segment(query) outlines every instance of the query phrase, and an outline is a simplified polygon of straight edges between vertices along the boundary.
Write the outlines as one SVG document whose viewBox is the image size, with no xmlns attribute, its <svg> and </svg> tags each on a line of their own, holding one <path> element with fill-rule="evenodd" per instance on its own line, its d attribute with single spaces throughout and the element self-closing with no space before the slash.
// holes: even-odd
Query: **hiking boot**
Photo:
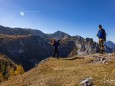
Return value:
<svg viewBox="0 0 115 86">
<path fill-rule="evenodd" d="M 104 53 L 103 50 L 100 50 L 100 54 L 103 54 Z"/>
</svg>

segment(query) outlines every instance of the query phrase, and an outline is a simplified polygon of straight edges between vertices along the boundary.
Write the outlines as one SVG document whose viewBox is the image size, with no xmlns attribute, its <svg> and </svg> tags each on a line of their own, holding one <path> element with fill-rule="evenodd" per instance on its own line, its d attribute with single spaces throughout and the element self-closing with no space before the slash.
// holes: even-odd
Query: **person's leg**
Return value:
<svg viewBox="0 0 115 86">
<path fill-rule="evenodd" d="M 55 51 L 57 58 L 58 59 L 59 54 L 58 49 L 59 48 L 54 49 L 57 51 Z"/>
<path fill-rule="evenodd" d="M 104 51 L 104 39 L 102 39 L 101 43 L 102 41 L 102 55 Z"/>
<path fill-rule="evenodd" d="M 55 57 L 56 51 L 56 49 L 54 49 L 53 57 Z"/>
<path fill-rule="evenodd" d="M 100 39 L 100 53 L 103 54 L 104 48 L 104 40 L 102 39 Z"/>
<path fill-rule="evenodd" d="M 100 54 L 101 52 L 101 39 L 99 39 L 99 44 Z"/>
<path fill-rule="evenodd" d="M 55 57 L 55 51 L 53 54 L 53 57 Z"/>
<path fill-rule="evenodd" d="M 59 57 L 59 51 L 57 49 L 57 60 Z"/>
</svg>

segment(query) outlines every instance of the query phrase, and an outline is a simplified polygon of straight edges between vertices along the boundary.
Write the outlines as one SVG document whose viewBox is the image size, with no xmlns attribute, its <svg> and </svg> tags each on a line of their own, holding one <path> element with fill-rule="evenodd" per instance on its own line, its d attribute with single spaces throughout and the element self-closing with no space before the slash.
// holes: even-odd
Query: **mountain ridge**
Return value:
<svg viewBox="0 0 115 86">
<path fill-rule="evenodd" d="M 26 29 L 20 28 L 12 28 L 0 26 L 0 32 L 2 35 L 0 37 L 0 53 L 7 55 L 8 57 L 18 64 L 22 64 L 22 66 L 26 69 L 24 70 L 28 70 L 30 69 L 40 62 L 40 61 L 49 57 L 52 56 L 53 52 L 53 48 L 52 44 L 49 43 L 52 42 L 52 39 L 59 39 L 61 40 L 61 44 L 59 50 L 60 53 L 59 54 L 60 57 L 64 58 L 76 55 L 83 55 L 94 54 L 99 52 L 99 47 L 97 43 L 91 38 L 86 38 L 86 39 L 82 37 L 77 35 L 78 36 L 71 36 L 66 33 L 62 32 L 63 31 L 58 31 L 53 34 L 46 34 L 39 30 Z M 113 49 L 112 49 L 107 46 L 105 46 L 105 52 L 110 53 L 114 52 L 113 51 Z M 16 34 L 13 34 L 14 33 Z"/>
<path fill-rule="evenodd" d="M 106 45 L 111 48 L 114 48 L 115 50 L 115 43 L 111 41 L 106 41 L 105 44 Z"/>
</svg>

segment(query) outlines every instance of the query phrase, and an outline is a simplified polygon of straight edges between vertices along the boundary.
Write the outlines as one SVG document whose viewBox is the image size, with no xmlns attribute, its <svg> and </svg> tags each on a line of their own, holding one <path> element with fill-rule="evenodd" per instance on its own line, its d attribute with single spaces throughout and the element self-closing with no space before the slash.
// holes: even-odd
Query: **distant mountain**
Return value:
<svg viewBox="0 0 115 86">
<path fill-rule="evenodd" d="M 39 30 L 29 29 L 24 29 L 33 35 L 35 36 L 39 36 L 43 38 L 47 38 L 48 36 L 48 35 Z"/>
<path fill-rule="evenodd" d="M 40 61 L 44 59 L 52 56 L 53 52 L 53 46 L 49 43 L 53 40 L 51 39 L 59 39 L 61 40 L 61 44 L 59 50 L 60 53 L 59 54 L 60 57 L 68 57 L 76 55 L 81 55 L 94 54 L 99 52 L 99 48 L 98 43 L 97 43 L 91 38 L 86 38 L 86 39 L 82 37 L 77 35 L 78 36 L 71 36 L 66 33 L 59 31 L 56 32 L 51 34 L 46 34 L 39 30 L 28 29 L 16 28 L 12 28 L 0 26 L 0 53 L 5 54 L 7 56 L 17 64 L 22 64 L 22 65 L 26 71 L 30 69 L 40 62 Z M 113 49 L 106 45 L 105 46 L 105 52 L 109 53 L 113 52 Z"/>
<path fill-rule="evenodd" d="M 112 41 L 109 41 L 105 42 L 105 44 L 106 45 L 111 48 L 114 48 L 115 50 L 115 43 L 112 42 Z"/>
<path fill-rule="evenodd" d="M 53 51 L 53 50 L 50 44 L 49 44 L 41 38 L 38 36 L 25 35 L 24 37 L 24 35 L 22 36 L 6 35 L 0 35 L 0 52 L 1 54 L 5 54 L 7 56 L 16 63 L 18 64 L 22 64 L 22 66 L 26 69 L 24 70 L 28 70 L 33 67 L 37 64 L 42 60 L 46 58 L 51 56 Z"/>
<path fill-rule="evenodd" d="M 30 34 L 34 36 L 38 36 L 40 37 L 47 42 L 48 42 L 52 41 L 50 40 L 51 38 L 56 39 L 67 40 L 65 41 L 66 43 L 59 48 L 61 48 L 61 49 L 65 47 L 65 46 L 67 47 L 66 50 L 70 51 L 74 51 L 74 49 L 77 49 L 77 51 L 78 49 L 77 54 L 90 54 L 99 52 L 99 48 L 97 43 L 92 40 L 94 39 L 88 38 L 84 39 L 83 37 L 77 35 L 75 36 L 71 36 L 64 32 L 58 31 L 52 34 L 46 34 L 39 30 L 28 29 L 16 28 L 9 28 L 1 26 L 0 31 L 0 33 L 4 34 L 8 34 L 13 35 L 13 34 L 18 35 L 28 35 Z M 105 51 L 108 52 L 113 52 L 113 49 L 112 51 L 111 47 L 106 45 L 105 47 Z M 73 46 L 74 47 L 68 48 L 65 44 L 69 43 L 69 41 L 73 42 L 74 43 Z M 63 54 L 59 54 L 64 57 L 68 55 L 70 54 L 66 52 L 62 55 Z M 68 45 L 69 47 L 71 46 L 69 45 Z M 67 50 L 70 49 L 72 50 Z M 64 54 L 65 56 L 63 56 Z"/>
<path fill-rule="evenodd" d="M 15 28 L 5 27 L 0 25 L 0 34 L 14 35 L 30 35 L 30 34 L 35 36 L 39 36 L 43 38 L 46 38 L 48 36 L 46 34 L 39 30 L 29 29 L 24 28 L 26 29 L 23 28 Z"/>
<path fill-rule="evenodd" d="M 21 28 L 16 28 L 4 27 L 0 25 L 0 34 L 15 35 L 26 35 L 31 34 L 31 33 Z"/>
<path fill-rule="evenodd" d="M 71 36 L 66 33 L 59 31 L 56 32 L 52 34 L 47 35 L 51 38 L 59 38 L 57 39 L 69 38 Z"/>
<path fill-rule="evenodd" d="M 87 54 L 85 55 L 90 54 L 98 53 L 99 51 L 99 47 L 97 42 L 96 44 L 95 40 L 94 42 L 92 38 L 86 38 L 86 39 L 82 37 L 77 35 L 75 36 L 71 36 L 66 33 L 59 31 L 58 31 L 53 34 L 49 34 L 51 35 L 48 37 L 53 38 L 55 39 L 56 38 L 63 40 L 62 41 L 64 40 L 65 43 L 61 45 L 60 50 L 61 52 L 62 50 L 61 54 L 63 51 L 64 49 L 65 51 L 63 52 L 68 51 L 69 51 L 68 56 L 71 56 L 71 54 L 74 55 L 79 54 L 80 55 Z M 105 52 L 111 53 L 114 51 L 112 49 L 107 46 L 105 46 Z M 69 44 L 67 43 L 72 42 Z M 62 54 L 60 55 L 64 56 Z M 67 56 L 67 53 L 66 54 Z M 73 53 L 75 54 L 72 54 Z"/>
<path fill-rule="evenodd" d="M 57 39 L 56 38 L 63 40 L 62 41 L 60 48 L 60 55 L 61 57 L 65 57 L 73 55 L 80 54 L 80 55 L 83 54 L 81 55 L 86 54 L 90 54 L 99 52 L 99 48 L 97 43 L 92 40 L 94 39 L 88 38 L 84 39 L 83 37 L 79 36 L 71 36 L 66 33 L 59 31 L 55 32 L 54 34 L 50 34 L 49 36 L 49 40 L 51 38 Z"/>
</svg>

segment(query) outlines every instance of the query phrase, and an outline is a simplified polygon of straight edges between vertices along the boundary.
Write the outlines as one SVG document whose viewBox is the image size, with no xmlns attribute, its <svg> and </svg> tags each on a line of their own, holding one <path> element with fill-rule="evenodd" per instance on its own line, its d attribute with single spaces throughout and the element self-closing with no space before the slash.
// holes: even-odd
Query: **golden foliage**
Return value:
<svg viewBox="0 0 115 86">
<path fill-rule="evenodd" d="M 13 76 L 23 74 L 24 72 L 24 70 L 22 66 L 21 65 L 17 65 L 6 56 L 4 55 L 0 55 L 0 82 L 2 82 L 6 80 L 8 80 L 8 78 L 12 78 Z"/>
<path fill-rule="evenodd" d="M 14 76 L 15 70 L 14 72 L 14 68 L 10 68 L 9 73 L 10 77 Z"/>
<path fill-rule="evenodd" d="M 15 75 L 23 74 L 24 72 L 24 67 L 23 69 L 22 65 L 18 65 L 15 72 Z"/>
</svg>

